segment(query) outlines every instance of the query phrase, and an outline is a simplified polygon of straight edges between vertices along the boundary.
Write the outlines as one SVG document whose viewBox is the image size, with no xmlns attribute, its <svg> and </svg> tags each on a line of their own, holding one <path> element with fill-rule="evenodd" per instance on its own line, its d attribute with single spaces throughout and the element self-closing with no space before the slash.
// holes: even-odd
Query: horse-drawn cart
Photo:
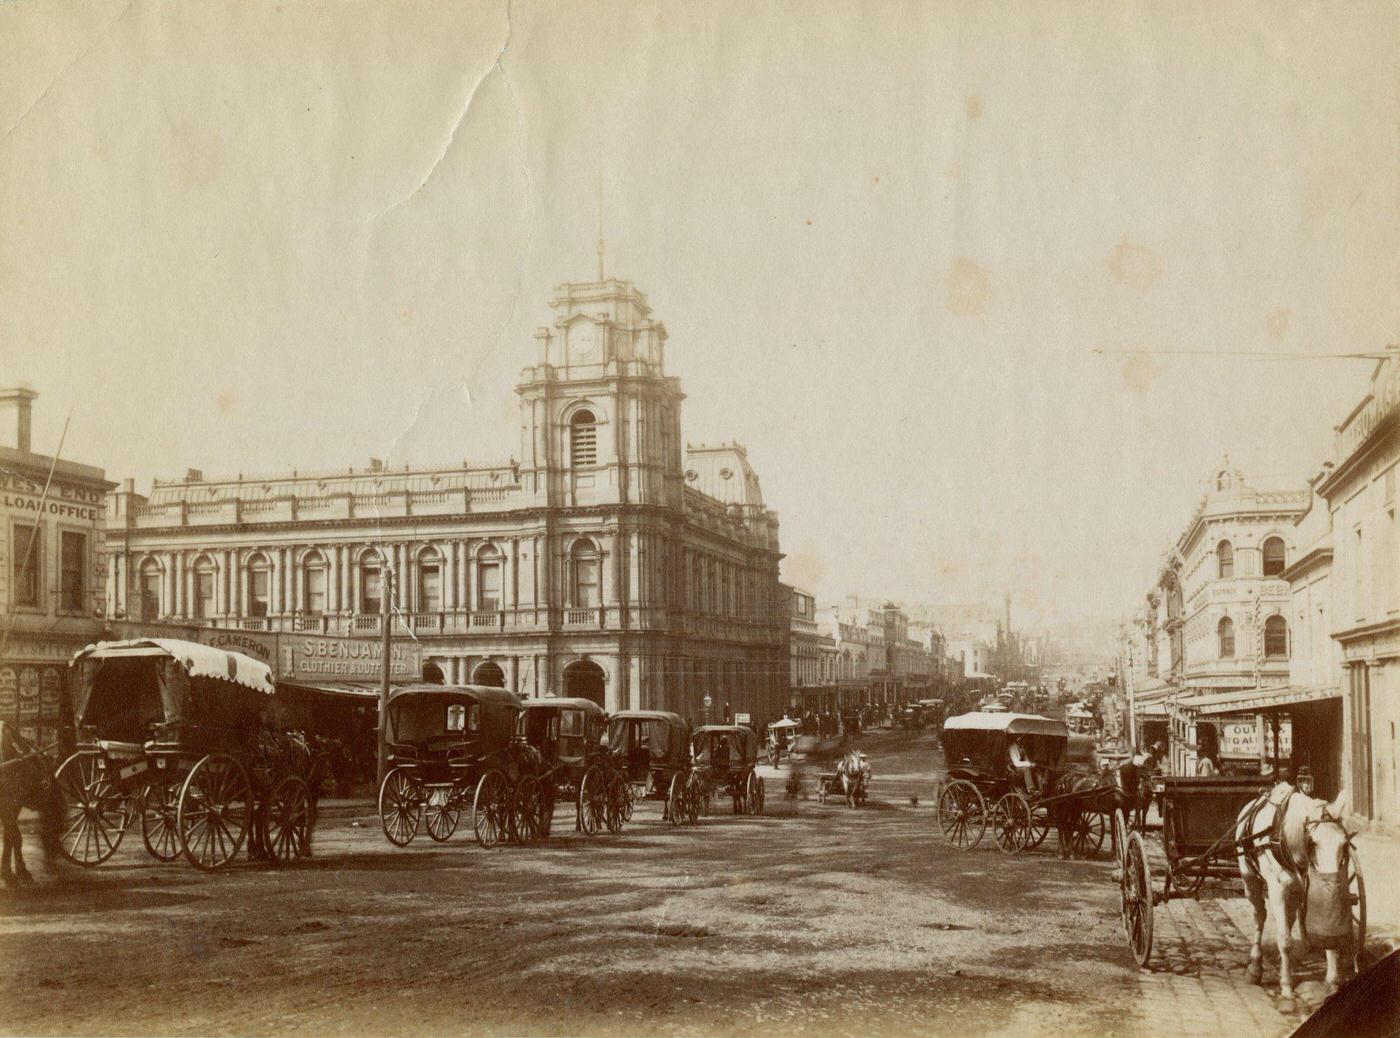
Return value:
<svg viewBox="0 0 1400 1038">
<path fill-rule="evenodd" d="M 727 795 L 732 801 L 734 814 L 762 814 L 765 802 L 764 781 L 756 772 L 759 750 L 759 738 L 752 729 L 741 725 L 707 725 L 697 729 L 691 738 L 698 802 L 708 805 L 714 795 Z"/>
<path fill-rule="evenodd" d="M 1079 856 L 1092 856 L 1102 845 L 1106 830 L 1104 815 L 1112 808 L 1113 784 L 1079 767 L 1066 756 L 1070 735 L 1064 722 L 1035 715 L 980 711 L 947 718 L 943 728 L 943 747 L 948 772 L 938 798 L 938 825 L 949 845 L 968 851 L 979 844 L 990 824 L 998 848 L 1011 855 L 1037 847 L 1053 827 L 1058 831 L 1064 852 Z"/>
<path fill-rule="evenodd" d="M 92 644 L 75 655 L 74 715 L 77 726 L 77 750 L 61 764 L 54 776 L 65 807 L 60 850 L 73 863 L 92 867 L 110 858 L 135 820 L 148 853 L 166 863 L 182 855 L 195 867 L 209 872 L 229 864 L 247 842 L 252 854 L 289 864 L 309 853 L 314 806 L 308 780 L 310 763 L 301 747 L 265 724 L 274 687 L 269 667 L 241 654 L 174 639 L 143 639 Z"/>
<path fill-rule="evenodd" d="M 527 699 L 518 734 L 539 754 L 543 764 L 541 778 L 550 807 L 548 814 L 552 818 L 554 801 L 564 798 L 574 801 L 577 831 L 590 836 L 606 827 L 609 832 L 618 833 L 633 814 L 632 792 L 622 765 L 602 742 L 608 717 L 602 707 L 592 700 L 577 698 Z"/>
<path fill-rule="evenodd" d="M 665 801 L 664 817 L 676 826 L 686 822 L 694 823 L 698 818 L 698 805 L 690 795 L 690 725 L 678 714 L 659 711 L 632 710 L 611 714 L 608 720 L 607 746 L 617 760 L 636 797 Z"/>
<path fill-rule="evenodd" d="M 1158 775 L 1151 784 L 1159 803 L 1162 817 L 1161 842 L 1166 867 L 1160 891 L 1154 889 L 1144 831 L 1130 827 L 1122 811 L 1114 813 L 1114 825 L 1120 849 L 1119 864 L 1120 908 L 1126 939 L 1139 966 L 1149 963 L 1153 939 L 1153 907 L 1177 899 L 1198 896 L 1206 879 L 1240 879 L 1240 855 L 1256 854 L 1272 840 L 1269 830 L 1255 832 L 1252 814 L 1243 814 L 1248 804 L 1265 802 L 1269 792 L 1260 776 L 1187 777 Z M 1365 891 L 1356 851 L 1347 850 L 1345 880 L 1352 921 L 1352 946 L 1357 955 L 1364 947 L 1366 920 Z M 1242 816 L 1246 831 L 1240 834 Z"/>
<path fill-rule="evenodd" d="M 505 840 L 522 841 L 537 838 L 547 831 L 548 806 L 534 757 L 515 745 L 516 722 L 523 708 L 519 698 L 507 690 L 492 687 L 421 684 L 400 688 L 391 696 L 386 709 L 387 770 L 379 792 L 379 812 L 385 837 L 397 847 L 408 846 L 425 822 L 429 838 L 440 843 L 454 835 L 463 812 L 470 812 L 471 828 L 479 845 L 491 847 Z"/>
</svg>

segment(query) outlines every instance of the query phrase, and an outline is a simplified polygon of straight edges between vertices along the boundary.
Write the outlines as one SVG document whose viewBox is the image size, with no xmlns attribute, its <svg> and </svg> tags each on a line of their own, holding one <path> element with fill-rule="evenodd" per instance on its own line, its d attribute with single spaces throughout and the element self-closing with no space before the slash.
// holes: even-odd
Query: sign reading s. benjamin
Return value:
<svg viewBox="0 0 1400 1038">
<path fill-rule="evenodd" d="M 292 680 L 371 681 L 381 676 L 382 644 L 378 639 L 340 637 L 283 633 L 279 635 L 281 664 L 277 669 L 279 678 Z M 422 679 L 422 649 L 417 643 L 394 643 L 391 648 L 390 675 L 394 681 L 417 681 Z"/>
</svg>

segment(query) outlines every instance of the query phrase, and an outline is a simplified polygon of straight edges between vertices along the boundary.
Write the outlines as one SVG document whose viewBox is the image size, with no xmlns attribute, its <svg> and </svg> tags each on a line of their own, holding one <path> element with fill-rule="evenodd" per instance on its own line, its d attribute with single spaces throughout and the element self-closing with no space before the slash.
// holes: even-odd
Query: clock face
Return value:
<svg viewBox="0 0 1400 1038">
<path fill-rule="evenodd" d="M 571 330 L 569 338 L 571 354 L 577 360 L 586 362 L 592 359 L 596 350 L 597 340 L 597 328 L 590 323 L 580 322 Z"/>
</svg>

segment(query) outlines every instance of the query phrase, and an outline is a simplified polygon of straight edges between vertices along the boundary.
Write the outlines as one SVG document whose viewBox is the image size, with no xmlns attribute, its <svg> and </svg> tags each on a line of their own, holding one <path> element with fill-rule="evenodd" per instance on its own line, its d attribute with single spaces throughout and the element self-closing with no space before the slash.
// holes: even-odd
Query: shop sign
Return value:
<svg viewBox="0 0 1400 1038">
<path fill-rule="evenodd" d="M 1220 751 L 1222 757 L 1235 758 L 1260 759 L 1259 725 L 1252 717 L 1249 721 L 1231 722 L 1220 725 Z M 1287 759 L 1292 755 L 1291 734 L 1291 721 L 1286 720 L 1280 723 L 1279 734 L 1279 752 L 1274 754 L 1272 727 L 1266 721 L 1263 756 L 1271 759 L 1276 756 L 1281 759 Z"/>
<path fill-rule="evenodd" d="M 344 638 L 331 636 L 282 634 L 280 638 L 280 665 L 277 669 L 279 678 L 305 680 L 376 680 L 382 673 L 382 641 L 371 638 Z M 421 647 L 416 643 L 393 643 L 391 647 L 390 678 L 397 681 L 417 681 L 422 679 L 423 655 Z"/>
<path fill-rule="evenodd" d="M 226 651 L 238 652 L 275 669 L 277 635 L 253 633 L 234 630 L 204 628 L 197 631 L 197 639 L 203 644 Z"/>
<path fill-rule="evenodd" d="M 39 671 L 34 667 L 26 666 L 19 669 L 19 712 L 21 717 L 37 715 L 40 707 L 40 678 Z"/>
<path fill-rule="evenodd" d="M 104 495 L 103 491 L 55 483 L 49 487 L 47 497 L 41 484 L 14 474 L 0 473 L 0 502 L 9 510 L 51 515 L 61 519 L 95 522 L 102 516 Z"/>
<path fill-rule="evenodd" d="M 18 677 L 14 667 L 6 666 L 0 669 L 0 712 L 9 713 L 14 712 L 17 702 Z"/>
<path fill-rule="evenodd" d="M 61 714 L 61 703 L 63 691 L 63 672 L 57 667 L 50 666 L 43 669 L 41 677 L 41 715 L 46 718 L 58 718 Z"/>
</svg>

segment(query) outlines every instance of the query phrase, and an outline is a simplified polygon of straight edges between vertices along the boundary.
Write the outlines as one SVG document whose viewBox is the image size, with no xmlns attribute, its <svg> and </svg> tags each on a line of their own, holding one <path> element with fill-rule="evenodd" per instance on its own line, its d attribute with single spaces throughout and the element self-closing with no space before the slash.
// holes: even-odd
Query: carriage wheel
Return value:
<svg viewBox="0 0 1400 1038">
<path fill-rule="evenodd" d="M 993 827 L 996 845 L 1006 854 L 1017 854 L 1028 846 L 1032 824 L 1031 808 L 1025 797 L 1017 792 L 1009 792 L 998 800 L 993 811 Z"/>
<path fill-rule="evenodd" d="M 1350 849 L 1347 857 L 1348 891 L 1353 929 L 1353 968 L 1358 974 L 1364 966 L 1366 953 L 1365 941 L 1366 937 L 1366 902 L 1364 881 L 1356 849 Z"/>
<path fill-rule="evenodd" d="M 585 772 L 580 782 L 576 802 L 576 812 L 577 828 L 586 835 L 595 835 L 604 826 L 606 807 L 606 790 L 603 775 L 598 767 L 590 766 Z"/>
<path fill-rule="evenodd" d="M 698 825 L 701 814 L 709 814 L 709 798 L 708 789 L 703 780 L 697 774 L 692 773 L 687 782 L 685 799 L 686 817 L 690 825 Z"/>
<path fill-rule="evenodd" d="M 1126 936 L 1135 959 L 1140 967 L 1146 967 L 1150 957 L 1153 935 L 1151 874 L 1141 834 L 1134 830 L 1127 837 L 1124 855 L 1124 866 L 1120 879 L 1120 906 Z"/>
<path fill-rule="evenodd" d="M 963 780 L 954 780 L 943 789 L 938 802 L 938 815 L 940 828 L 947 842 L 959 850 L 968 850 L 978 845 L 986 830 L 986 804 L 981 792 L 972 784 Z"/>
<path fill-rule="evenodd" d="M 143 790 L 139 802 L 142 840 L 148 853 L 158 861 L 168 863 L 177 859 L 181 853 L 176 819 L 179 788 L 174 782 L 155 786 L 148 786 Z"/>
<path fill-rule="evenodd" d="M 1051 820 L 1049 810 L 1043 807 L 1031 807 L 1031 824 L 1025 849 L 1032 850 L 1040 846 L 1046 838 L 1051 829 Z"/>
<path fill-rule="evenodd" d="M 484 847 L 495 847 L 508 835 L 510 800 L 508 785 L 502 772 L 493 769 L 485 773 L 478 783 L 473 800 L 472 817 L 473 828 L 477 842 Z"/>
<path fill-rule="evenodd" d="M 620 776 L 614 776 L 606 787 L 605 823 L 609 832 L 616 834 L 622 831 L 630 812 L 631 789 L 628 783 Z"/>
<path fill-rule="evenodd" d="M 453 787 L 438 786 L 428 789 L 426 801 L 423 806 L 424 819 L 429 837 L 436 842 L 445 842 L 454 834 L 459 824 L 461 813 L 460 803 L 455 799 Z"/>
<path fill-rule="evenodd" d="M 214 871 L 228 864 L 240 850 L 247 835 L 252 813 L 251 788 L 244 767 L 231 756 L 216 753 L 201 758 L 190 771 L 180 792 L 177 807 L 177 825 L 181 846 L 186 859 L 195 867 L 204 871 Z"/>
<path fill-rule="evenodd" d="M 763 777 L 755 775 L 751 776 L 752 787 L 749 797 L 751 813 L 755 815 L 763 815 L 765 800 L 765 785 Z"/>
<path fill-rule="evenodd" d="M 381 785 L 378 802 L 382 827 L 387 839 L 397 847 L 407 846 L 417 834 L 422 816 L 423 799 L 421 789 L 412 776 L 399 767 L 389 771 Z"/>
<path fill-rule="evenodd" d="M 105 761 L 96 754 L 79 752 L 69 757 L 59 768 L 55 777 L 63 805 L 63 828 L 59 846 L 64 857 L 80 866 L 94 867 L 112 856 L 124 836 L 128 815 L 128 805 L 121 793 L 109 780 Z"/>
<path fill-rule="evenodd" d="M 686 801 L 686 787 L 685 776 L 678 771 L 672 778 L 669 788 L 666 805 L 667 820 L 674 826 L 679 826 L 685 822 L 688 808 Z"/>
<path fill-rule="evenodd" d="M 1114 838 L 1114 850 L 1118 867 L 1121 871 L 1124 866 L 1128 833 L 1127 822 L 1121 807 L 1115 807 L 1112 821 Z"/>
<path fill-rule="evenodd" d="M 516 839 L 522 842 L 531 842 L 540 838 L 546 831 L 544 812 L 546 803 L 544 790 L 538 778 L 527 775 L 521 782 L 514 798 L 512 826 Z"/>
<path fill-rule="evenodd" d="M 1081 808 L 1071 817 L 1067 838 L 1069 850 L 1073 858 L 1093 858 L 1101 847 L 1105 836 L 1105 826 L 1103 816 L 1095 812 Z"/>
<path fill-rule="evenodd" d="M 267 808 L 267 849 L 278 864 L 290 864 L 309 854 L 312 828 L 312 803 L 309 785 L 304 779 L 294 775 L 285 778 L 275 787 Z"/>
</svg>

